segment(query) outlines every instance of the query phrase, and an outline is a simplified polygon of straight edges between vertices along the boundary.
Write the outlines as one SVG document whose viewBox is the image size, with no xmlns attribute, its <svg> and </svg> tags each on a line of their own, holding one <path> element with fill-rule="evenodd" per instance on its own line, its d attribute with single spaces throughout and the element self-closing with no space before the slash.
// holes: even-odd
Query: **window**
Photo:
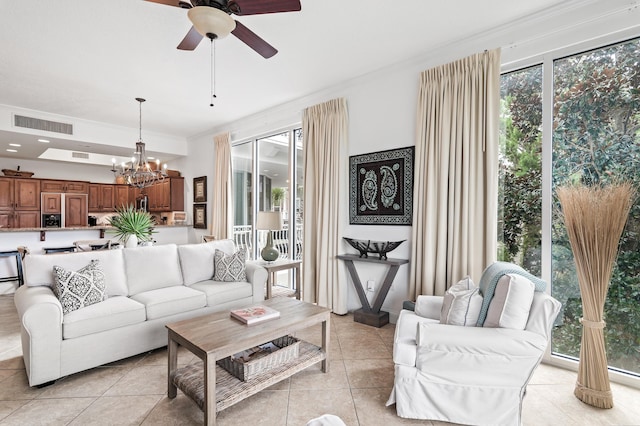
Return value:
<svg viewBox="0 0 640 426">
<path fill-rule="evenodd" d="M 552 341 L 552 355 L 567 359 L 578 359 L 582 329 L 579 320 L 582 315 L 582 307 L 573 258 L 554 190 L 559 185 L 574 182 L 589 184 L 607 183 L 620 179 L 630 180 L 640 189 L 640 39 L 626 42 L 566 57 L 548 59 L 541 65 L 504 74 L 501 80 L 500 189 L 498 228 L 499 259 L 517 263 L 533 273 L 550 281 L 552 294 L 564 304 L 555 326 Z M 617 265 L 614 269 L 604 311 L 606 324 L 605 335 L 610 369 L 638 376 L 640 370 L 640 206 L 635 202 L 620 243 Z M 545 145 L 551 154 L 551 158 L 543 158 L 542 153 Z M 541 226 L 545 217 L 549 218 L 549 230 Z M 547 141 L 542 136 L 545 125 L 549 128 Z M 546 259 L 550 268 L 546 272 L 541 269 Z M 546 180 L 551 190 L 545 192 L 543 185 Z M 547 104 L 553 111 L 542 112 Z M 554 102 L 543 103 L 543 97 Z M 548 247 L 541 243 L 547 237 Z M 553 82 L 543 87 L 544 80 Z M 549 116 L 549 123 L 542 120 Z"/>
<path fill-rule="evenodd" d="M 541 153 L 542 143 L 542 65 L 503 75 L 501 79 L 501 115 L 499 165 L 499 205 L 498 232 L 499 260 L 516 263 L 537 276 L 541 276 L 541 187 L 542 165 Z"/>
<path fill-rule="evenodd" d="M 635 40 L 554 61 L 553 180 L 554 187 L 573 182 L 588 184 L 608 183 L 620 179 L 631 180 L 638 189 L 640 177 L 640 40 Z M 613 272 L 604 310 L 607 356 L 610 367 L 640 374 L 640 258 L 638 233 L 640 226 L 640 207 L 635 203 L 620 243 L 617 264 Z M 554 209 L 552 228 L 553 293 L 564 305 L 560 326 L 556 328 L 552 342 L 554 352 L 578 358 L 580 344 L 582 307 L 572 254 L 566 233 L 557 209 Z"/>
</svg>

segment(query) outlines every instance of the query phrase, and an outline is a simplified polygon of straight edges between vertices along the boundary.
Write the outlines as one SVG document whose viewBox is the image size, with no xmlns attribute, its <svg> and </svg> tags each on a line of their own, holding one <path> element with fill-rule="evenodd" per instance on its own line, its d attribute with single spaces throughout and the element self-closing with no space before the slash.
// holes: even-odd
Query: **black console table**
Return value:
<svg viewBox="0 0 640 426">
<path fill-rule="evenodd" d="M 355 254 L 337 255 L 337 258 L 344 261 L 352 279 L 354 286 L 362 305 L 362 308 L 354 312 L 354 321 L 377 327 L 381 327 L 389 322 L 389 313 L 385 311 L 380 310 L 400 266 L 409 262 L 407 259 L 382 259 L 371 257 L 361 257 Z M 375 299 L 373 307 L 372 308 L 367 298 L 361 282 L 354 265 L 353 261 L 376 263 L 389 265 L 389 269 Z"/>
</svg>

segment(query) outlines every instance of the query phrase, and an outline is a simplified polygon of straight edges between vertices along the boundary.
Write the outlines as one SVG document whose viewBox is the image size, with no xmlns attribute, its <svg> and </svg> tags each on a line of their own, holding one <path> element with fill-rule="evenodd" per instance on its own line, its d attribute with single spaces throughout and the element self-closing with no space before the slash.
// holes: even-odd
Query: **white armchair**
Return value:
<svg viewBox="0 0 640 426">
<path fill-rule="evenodd" d="M 394 341 L 393 356 L 395 367 L 394 387 L 387 405 L 396 404 L 397 415 L 404 418 L 436 420 L 464 424 L 517 425 L 521 424 L 522 401 L 525 394 L 526 386 L 544 354 L 550 337 L 551 329 L 561 306 L 559 302 L 543 292 L 535 291 L 525 330 L 502 328 L 468 327 L 440 324 L 440 310 L 443 300 L 441 296 L 419 296 L 414 311 L 402 310 L 397 322 Z"/>
</svg>

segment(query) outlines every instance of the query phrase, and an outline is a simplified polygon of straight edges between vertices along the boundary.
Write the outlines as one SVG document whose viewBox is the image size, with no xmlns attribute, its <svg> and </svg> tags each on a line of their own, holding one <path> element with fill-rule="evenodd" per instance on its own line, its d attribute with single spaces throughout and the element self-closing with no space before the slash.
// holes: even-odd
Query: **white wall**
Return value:
<svg viewBox="0 0 640 426">
<path fill-rule="evenodd" d="M 545 12 L 525 22 L 516 21 L 494 31 L 442 47 L 406 62 L 361 77 L 215 129 L 190 141 L 189 153 L 183 168 L 187 180 L 204 174 L 209 177 L 209 192 L 212 184 L 213 149 L 211 140 L 214 134 L 230 131 L 234 141 L 269 132 L 289 124 L 300 122 L 302 110 L 307 107 L 337 97 L 346 97 L 349 111 L 349 155 L 353 155 L 415 145 L 416 107 L 420 71 L 487 49 L 501 47 L 503 68 L 534 64 L 548 51 L 571 47 L 578 52 L 586 40 L 592 47 L 640 35 L 640 11 L 637 4 L 622 0 L 609 1 L 571 1 L 552 12 Z M 348 207 L 346 203 L 342 213 L 344 235 L 355 238 L 393 241 L 407 239 L 404 243 L 389 256 L 409 259 L 411 250 L 411 226 L 357 226 L 348 224 Z M 403 301 L 411 298 L 408 292 L 408 266 L 401 266 L 392 288 L 383 306 L 395 321 Z M 360 263 L 357 267 L 362 282 L 371 279 L 380 285 L 386 270 L 383 266 Z M 350 279 L 342 284 L 349 288 L 348 308 L 352 310 L 361 307 Z M 354 252 L 345 243 L 343 252 Z M 344 182 L 344 191 L 348 192 L 348 182 Z M 208 204 L 209 219 L 212 206 Z"/>
<path fill-rule="evenodd" d="M 15 170 L 18 165 L 21 171 L 25 171 L 34 172 L 33 178 L 46 179 L 59 179 L 87 181 L 97 183 L 115 183 L 114 174 L 110 171 L 110 167 L 58 162 L 57 161 L 17 159 L 5 157 L 0 157 L 0 169 L 6 169 Z"/>
<path fill-rule="evenodd" d="M 131 149 L 135 148 L 133 141 L 139 130 L 131 128 L 76 118 L 0 104 L 0 130 L 8 131 L 41 137 L 49 137 L 54 139 L 60 137 L 67 140 L 80 141 L 89 141 L 94 144 Z M 145 130 L 144 135 L 149 142 L 145 142 L 147 151 L 155 151 L 167 153 L 171 155 L 185 155 L 187 142 L 182 138 Z M 18 114 L 41 119 L 73 124 L 73 135 L 61 135 L 56 133 L 13 126 L 13 114 Z"/>
</svg>

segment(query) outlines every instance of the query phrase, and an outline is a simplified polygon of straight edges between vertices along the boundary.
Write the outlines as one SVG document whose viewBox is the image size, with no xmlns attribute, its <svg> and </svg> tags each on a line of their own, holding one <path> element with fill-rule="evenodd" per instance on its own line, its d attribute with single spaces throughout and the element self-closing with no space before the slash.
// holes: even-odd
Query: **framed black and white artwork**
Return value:
<svg viewBox="0 0 640 426">
<path fill-rule="evenodd" d="M 414 146 L 359 155 L 350 156 L 350 177 L 349 214 L 350 224 L 375 225 L 412 225 L 412 213 L 414 150 Z"/>
</svg>

